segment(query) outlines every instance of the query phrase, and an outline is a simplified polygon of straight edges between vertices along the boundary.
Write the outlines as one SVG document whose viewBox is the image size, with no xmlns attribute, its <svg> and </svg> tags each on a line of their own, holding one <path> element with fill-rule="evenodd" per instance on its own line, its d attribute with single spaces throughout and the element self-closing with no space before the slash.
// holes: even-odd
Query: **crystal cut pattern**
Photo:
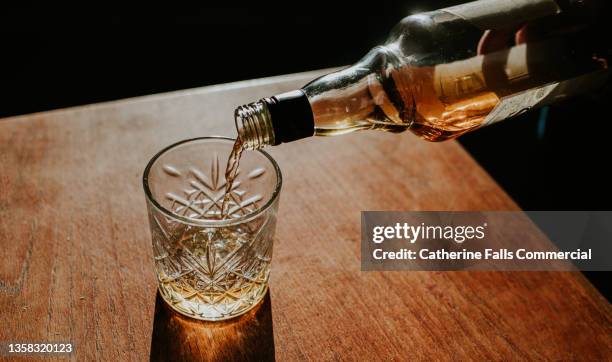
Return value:
<svg viewBox="0 0 612 362">
<path fill-rule="evenodd" d="M 273 234 L 275 229 L 277 200 L 268 209 L 245 222 L 227 226 L 202 226 L 197 224 L 197 220 L 218 220 L 222 218 L 221 207 L 225 189 L 225 180 L 218 155 L 214 154 L 208 168 L 185 167 L 181 168 L 168 164 L 162 166 L 164 177 L 180 180 L 171 184 L 181 186 L 175 190 L 164 190 L 170 209 L 177 215 L 194 219 L 195 223 L 186 223 L 164 215 L 149 204 L 149 216 L 152 234 L 155 264 L 160 293 L 164 299 L 172 308 L 185 315 L 203 320 L 222 320 L 242 314 L 258 303 L 266 293 L 272 254 Z M 261 206 L 262 195 L 250 192 L 249 184 L 254 183 L 267 171 L 263 168 L 254 168 L 233 183 L 226 219 L 234 219 L 251 214 Z"/>
<path fill-rule="evenodd" d="M 209 175 L 194 167 L 190 167 L 187 173 L 191 176 L 186 181 L 186 188 L 182 190 L 182 195 L 170 191 L 165 196 L 172 202 L 171 209 L 178 215 L 199 219 L 213 219 L 242 217 L 251 213 L 258 208 L 258 204 L 263 197 L 259 194 L 248 195 L 245 190 L 241 188 L 242 182 L 238 180 L 234 181 L 230 194 L 227 215 L 222 216 L 222 203 L 225 192 L 226 182 L 220 168 L 220 161 L 218 155 L 214 153 Z M 247 174 L 247 181 L 257 179 L 265 173 L 265 168 L 255 168 Z M 169 177 L 181 177 L 182 173 L 171 165 L 164 165 L 163 170 Z"/>
</svg>

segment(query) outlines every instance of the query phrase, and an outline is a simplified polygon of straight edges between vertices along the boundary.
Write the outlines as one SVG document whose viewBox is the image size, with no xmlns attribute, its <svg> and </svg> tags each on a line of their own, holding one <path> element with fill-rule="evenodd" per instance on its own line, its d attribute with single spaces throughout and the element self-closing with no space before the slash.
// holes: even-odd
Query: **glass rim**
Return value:
<svg viewBox="0 0 612 362">
<path fill-rule="evenodd" d="M 276 161 L 266 152 L 260 149 L 255 150 L 267 158 L 273 166 L 276 176 L 276 182 L 273 193 L 265 204 L 252 212 L 234 219 L 209 220 L 195 219 L 179 215 L 167 209 L 158 202 L 152 195 L 149 185 L 149 173 L 154 163 L 165 153 L 181 145 L 188 143 L 197 141 L 212 140 L 230 141 L 235 142 L 234 138 L 222 136 L 207 136 L 181 140 L 166 147 L 159 151 L 150 159 L 145 168 L 142 179 L 145 195 L 150 204 L 167 216 L 186 224 L 209 227 L 222 227 L 233 226 L 247 222 L 252 220 L 270 208 L 278 197 L 279 197 L 282 185 L 282 173 Z"/>
</svg>

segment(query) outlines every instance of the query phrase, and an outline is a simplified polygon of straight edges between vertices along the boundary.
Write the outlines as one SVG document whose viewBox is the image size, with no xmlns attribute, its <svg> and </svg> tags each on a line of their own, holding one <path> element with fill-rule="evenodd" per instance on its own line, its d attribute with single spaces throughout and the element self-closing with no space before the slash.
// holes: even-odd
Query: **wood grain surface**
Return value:
<svg viewBox="0 0 612 362">
<path fill-rule="evenodd" d="M 259 98 L 298 87 L 322 72 L 315 72 L 229 84 L 10 118 L 0 120 L 0 317 L 0 341 L 74 341 L 73 360 L 234 359 L 274 357 L 279 360 L 326 360 L 487 359 L 603 360 L 612 358 L 612 315 L 610 305 L 579 272 L 360 272 L 360 210 L 514 210 L 518 207 L 455 141 L 431 144 L 407 133 L 399 135 L 368 132 L 333 138 L 311 138 L 271 149 L 284 174 L 270 285 L 270 295 L 262 306 L 241 318 L 218 325 L 194 322 L 173 314 L 156 300 L 156 283 L 152 262 L 152 250 L 141 178 L 145 164 L 159 149 L 182 139 L 208 135 L 235 135 L 232 116 L 234 107 Z"/>
</svg>

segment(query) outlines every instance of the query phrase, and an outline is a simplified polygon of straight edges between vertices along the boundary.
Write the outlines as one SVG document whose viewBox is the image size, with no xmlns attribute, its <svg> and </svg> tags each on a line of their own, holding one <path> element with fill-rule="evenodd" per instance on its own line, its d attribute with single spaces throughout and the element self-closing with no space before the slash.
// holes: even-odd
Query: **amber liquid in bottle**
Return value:
<svg viewBox="0 0 612 362">
<path fill-rule="evenodd" d="M 400 132 L 408 130 L 428 141 L 441 141 L 453 138 L 480 127 L 500 120 L 490 116 L 500 103 L 509 99 L 503 106 L 516 108 L 504 114 L 517 115 L 529 109 L 562 99 L 580 91 L 599 80 L 605 80 L 608 71 L 607 60 L 588 49 L 582 49 L 576 44 L 580 37 L 580 33 L 573 35 L 574 42 L 556 36 L 527 43 L 517 44 L 479 55 L 474 44 L 474 56 L 433 65 L 407 64 L 398 60 L 392 49 L 398 46 L 394 43 L 376 48 L 361 62 L 372 64 L 386 62 L 388 66 L 363 76 L 347 87 L 318 92 L 317 83 L 339 82 L 333 78 L 359 78 L 359 65 L 320 78 L 303 88 L 309 99 L 314 117 L 315 135 L 324 136 L 333 136 L 366 129 Z"/>
<path fill-rule="evenodd" d="M 443 98 L 436 94 L 433 88 L 433 72 L 431 68 L 407 68 L 394 72 L 384 86 L 376 80 L 371 79 L 361 95 L 353 95 L 347 99 L 341 96 L 330 99 L 312 99 L 311 103 L 315 116 L 315 136 L 336 136 L 359 130 L 379 130 L 396 133 L 408 130 L 429 141 L 440 141 L 456 137 L 482 125 L 486 117 L 495 107 L 501 98 L 491 87 L 475 92 L 461 94 L 451 98 Z M 359 112 L 351 112 L 351 104 L 356 102 L 361 103 Z"/>
</svg>

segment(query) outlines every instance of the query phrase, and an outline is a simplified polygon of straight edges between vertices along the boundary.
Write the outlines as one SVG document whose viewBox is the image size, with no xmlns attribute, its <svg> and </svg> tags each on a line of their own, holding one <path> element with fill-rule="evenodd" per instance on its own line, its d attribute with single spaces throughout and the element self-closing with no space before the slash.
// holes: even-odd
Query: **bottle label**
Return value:
<svg viewBox="0 0 612 362">
<path fill-rule="evenodd" d="M 459 17 L 471 23 L 482 30 L 493 29 L 498 29 L 516 26 L 535 19 L 559 13 L 560 9 L 554 0 L 480 0 L 443 9 L 442 10 Z"/>
<path fill-rule="evenodd" d="M 499 102 L 486 118 L 482 125 L 485 126 L 510 118 L 517 116 L 526 112 L 533 108 L 540 107 L 584 92 L 590 89 L 604 84 L 607 80 L 610 71 L 605 69 L 563 81 L 554 83 L 531 89 L 502 98 Z"/>
</svg>

